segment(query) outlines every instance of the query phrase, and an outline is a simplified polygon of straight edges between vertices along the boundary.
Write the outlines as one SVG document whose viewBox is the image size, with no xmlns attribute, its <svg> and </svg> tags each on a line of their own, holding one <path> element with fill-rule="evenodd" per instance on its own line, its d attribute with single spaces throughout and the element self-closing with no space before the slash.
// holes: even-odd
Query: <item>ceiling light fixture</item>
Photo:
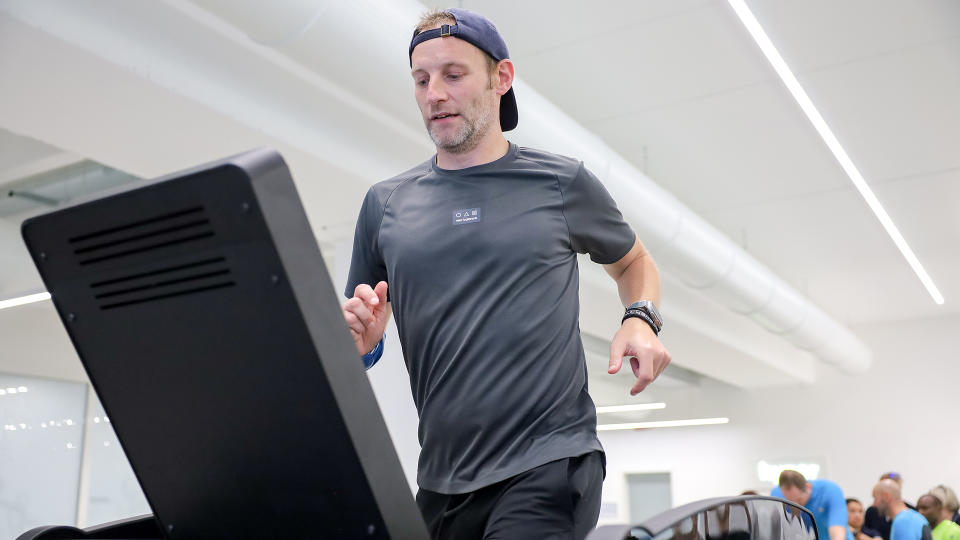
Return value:
<svg viewBox="0 0 960 540">
<path fill-rule="evenodd" d="M 647 403 L 628 405 L 604 406 L 600 406 L 596 407 L 597 414 L 612 413 L 650 410 L 665 409 L 665 403 L 658 402 L 656 403 Z"/>
<path fill-rule="evenodd" d="M 44 292 L 27 295 L 4 300 L 0 300 L 0 310 L 42 301 L 48 300 L 52 297 L 49 292 L 44 291 Z"/>
<path fill-rule="evenodd" d="M 708 425 L 725 424 L 729 423 L 729 418 L 704 418 L 700 419 L 677 420 L 665 421 L 659 421 L 628 423 L 614 424 L 602 424 L 597 426 L 598 431 L 630 430 L 637 429 L 643 429 Z"/>
<path fill-rule="evenodd" d="M 728 0 L 728 2 L 783 82 L 868 205 L 936 303 L 942 305 L 944 298 L 929 275 L 855 165 L 769 38 L 758 21 L 747 6 L 744 0 Z"/>
</svg>

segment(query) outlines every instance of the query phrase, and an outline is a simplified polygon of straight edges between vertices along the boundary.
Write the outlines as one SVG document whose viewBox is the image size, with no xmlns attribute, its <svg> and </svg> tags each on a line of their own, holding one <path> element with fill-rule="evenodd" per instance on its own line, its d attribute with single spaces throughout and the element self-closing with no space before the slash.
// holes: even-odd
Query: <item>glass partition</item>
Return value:
<svg viewBox="0 0 960 540">
<path fill-rule="evenodd" d="M 0 373 L 0 497 L 0 538 L 15 538 L 27 530 L 40 525 L 75 523 L 80 480 L 87 388 L 86 384 L 45 379 Z"/>
<path fill-rule="evenodd" d="M 90 410 L 86 410 L 89 388 L 87 384 L 0 373 L 0 538 L 15 538 L 31 528 L 46 525 L 92 525 L 149 513 L 150 509 L 103 408 L 94 396 L 91 400 Z M 86 472 L 86 488 L 81 488 L 81 470 Z"/>
<path fill-rule="evenodd" d="M 89 483 L 85 525 L 94 525 L 139 515 L 152 513 L 126 456 L 123 451 L 107 416 L 99 400 L 94 399 L 87 416 L 89 443 L 87 447 L 86 461 L 89 473 Z"/>
</svg>

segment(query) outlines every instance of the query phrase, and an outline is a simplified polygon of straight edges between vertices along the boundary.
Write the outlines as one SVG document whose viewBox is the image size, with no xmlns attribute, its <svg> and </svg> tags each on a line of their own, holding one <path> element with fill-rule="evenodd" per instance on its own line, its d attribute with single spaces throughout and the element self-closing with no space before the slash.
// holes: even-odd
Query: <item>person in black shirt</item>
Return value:
<svg viewBox="0 0 960 540">
<path fill-rule="evenodd" d="M 855 540 L 868 540 L 881 538 L 880 532 L 864 526 L 864 511 L 862 503 L 857 498 L 847 498 L 846 500 L 848 515 L 848 523 Z"/>
<path fill-rule="evenodd" d="M 517 127 L 518 109 L 513 87 L 514 67 L 503 39 L 491 21 L 471 11 L 454 8 L 427 13 L 417 25 L 408 49 L 414 98 L 437 152 L 425 162 L 369 188 L 358 218 L 342 313 L 367 367 L 379 359 L 388 318 L 395 319 L 419 420 L 418 505 L 433 538 L 468 540 L 472 538 L 583 538 L 598 520 L 605 458 L 596 430 L 596 410 L 588 391 L 586 361 L 579 330 L 579 253 L 587 254 L 613 278 L 625 309 L 611 343 L 608 374 L 627 368 L 636 376 L 630 395 L 643 391 L 664 370 L 671 357 L 658 338 L 662 320 L 655 304 L 661 299 L 657 267 L 603 185 L 579 160 L 509 142 L 503 133 Z"/>
</svg>

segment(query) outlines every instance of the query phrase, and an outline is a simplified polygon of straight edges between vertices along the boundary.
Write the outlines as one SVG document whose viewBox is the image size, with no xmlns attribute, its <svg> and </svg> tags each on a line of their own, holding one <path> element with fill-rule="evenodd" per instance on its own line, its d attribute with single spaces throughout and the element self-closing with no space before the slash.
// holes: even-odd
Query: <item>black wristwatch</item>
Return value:
<svg viewBox="0 0 960 540">
<path fill-rule="evenodd" d="M 621 321 L 621 324 L 629 318 L 639 318 L 643 320 L 649 325 L 656 335 L 659 335 L 662 327 L 662 318 L 655 304 L 651 301 L 645 300 L 635 302 L 627 307 L 624 315 Z"/>
</svg>

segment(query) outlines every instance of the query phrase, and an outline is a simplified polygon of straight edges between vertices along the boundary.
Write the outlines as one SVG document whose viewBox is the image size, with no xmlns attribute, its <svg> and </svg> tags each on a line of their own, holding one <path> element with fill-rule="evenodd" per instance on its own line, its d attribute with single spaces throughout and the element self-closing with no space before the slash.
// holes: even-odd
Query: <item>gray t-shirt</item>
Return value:
<svg viewBox="0 0 960 540">
<path fill-rule="evenodd" d="M 507 154 L 494 162 L 459 170 L 439 169 L 435 158 L 391 179 L 376 184 L 367 192 L 358 220 L 346 293 L 349 298 L 358 284 L 386 281 L 419 416 L 420 453 L 418 479 L 421 488 L 447 494 L 470 492 L 554 460 L 602 449 L 596 434 L 596 410 L 587 391 L 587 373 L 578 322 L 579 311 L 577 253 L 589 253 L 592 260 L 605 265 L 624 257 L 636 238 L 602 184 L 577 160 L 511 144 Z"/>
</svg>

